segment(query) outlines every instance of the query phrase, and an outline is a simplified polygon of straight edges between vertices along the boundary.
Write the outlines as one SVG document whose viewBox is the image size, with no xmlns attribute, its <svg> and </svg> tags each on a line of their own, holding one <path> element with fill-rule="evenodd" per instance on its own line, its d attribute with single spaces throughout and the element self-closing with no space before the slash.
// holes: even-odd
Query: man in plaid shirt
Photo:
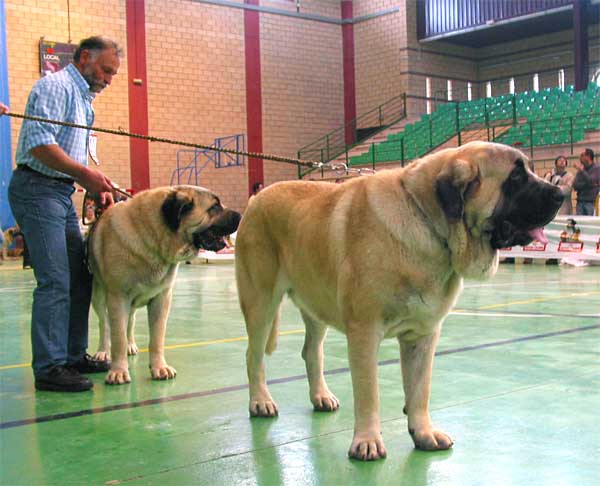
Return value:
<svg viewBox="0 0 600 486">
<path fill-rule="evenodd" d="M 81 374 L 106 371 L 110 363 L 93 360 L 86 352 L 88 343 L 88 317 L 91 292 L 91 278 L 84 264 L 84 246 L 71 196 L 76 182 L 91 192 L 98 193 L 103 204 L 112 205 L 112 182 L 100 172 L 88 167 L 88 130 L 24 120 L 20 133 L 16 156 L 17 167 L 13 174 L 9 187 L 9 203 L 29 248 L 37 285 L 33 297 L 31 332 L 35 389 L 53 391 L 84 391 L 92 388 L 92 382 Z M 120 65 L 121 50 L 115 42 L 105 37 L 95 36 L 82 41 L 74 53 L 73 63 L 57 73 L 50 74 L 36 82 L 29 96 L 25 112 L 26 115 L 90 126 L 94 121 L 93 98 L 110 84 Z M 0 109 L 0 115 L 9 109 L 3 105 Z"/>
</svg>

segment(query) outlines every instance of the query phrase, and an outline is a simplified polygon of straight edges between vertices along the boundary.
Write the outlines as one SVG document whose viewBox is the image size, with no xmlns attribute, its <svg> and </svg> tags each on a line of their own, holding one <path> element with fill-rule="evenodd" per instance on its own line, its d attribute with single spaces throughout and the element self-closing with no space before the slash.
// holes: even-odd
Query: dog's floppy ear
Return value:
<svg viewBox="0 0 600 486">
<path fill-rule="evenodd" d="M 161 212 L 164 222 L 172 231 L 176 232 L 180 225 L 182 219 L 184 215 L 192 210 L 194 205 L 193 199 L 185 193 L 177 190 L 173 190 L 168 194 L 161 207 Z"/>
<path fill-rule="evenodd" d="M 436 194 L 439 202 L 446 216 L 452 223 L 461 220 L 463 216 L 465 201 L 471 197 L 477 190 L 481 182 L 479 168 L 475 165 L 467 161 L 460 159 L 449 161 L 439 174 L 436 180 Z"/>
</svg>

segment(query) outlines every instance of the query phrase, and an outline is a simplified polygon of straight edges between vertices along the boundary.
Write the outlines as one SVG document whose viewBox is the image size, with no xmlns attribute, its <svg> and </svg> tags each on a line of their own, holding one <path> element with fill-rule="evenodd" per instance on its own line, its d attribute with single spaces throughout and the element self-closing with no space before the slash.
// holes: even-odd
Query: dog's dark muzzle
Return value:
<svg viewBox="0 0 600 486">
<path fill-rule="evenodd" d="M 204 249 L 210 251 L 221 251 L 226 245 L 223 238 L 237 230 L 241 217 L 240 213 L 230 210 L 225 210 L 218 218 L 213 225 L 201 231 L 193 233 L 193 245 L 198 249 Z"/>
<path fill-rule="evenodd" d="M 537 182 L 526 185 L 518 192 L 511 194 L 503 194 L 502 200 L 497 206 L 492 217 L 493 227 L 491 238 L 491 248 L 498 249 L 518 245 L 522 246 L 530 243 L 535 239 L 539 239 L 542 232 L 542 227 L 552 221 L 564 201 L 564 196 L 560 188 L 544 182 Z"/>
</svg>

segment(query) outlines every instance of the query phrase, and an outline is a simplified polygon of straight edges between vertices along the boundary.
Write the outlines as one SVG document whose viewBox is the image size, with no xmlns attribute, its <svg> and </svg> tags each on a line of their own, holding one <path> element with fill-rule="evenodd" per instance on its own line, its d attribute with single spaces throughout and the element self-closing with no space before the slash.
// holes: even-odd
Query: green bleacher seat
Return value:
<svg viewBox="0 0 600 486">
<path fill-rule="evenodd" d="M 383 163 L 401 161 L 404 149 L 404 160 L 411 160 L 422 156 L 457 134 L 458 126 L 461 130 L 485 126 L 486 121 L 495 122 L 501 126 L 510 123 L 515 113 L 518 119 L 524 119 L 528 122 L 515 125 L 494 138 L 498 142 L 512 145 L 518 142 L 524 147 L 529 147 L 532 142 L 536 145 L 567 144 L 571 142 L 571 132 L 575 141 L 584 140 L 586 130 L 600 129 L 600 87 L 591 83 L 585 91 L 575 92 L 573 86 L 566 86 L 563 91 L 559 87 L 546 88 L 538 92 L 524 92 L 513 95 L 505 94 L 491 98 L 484 98 L 471 101 L 440 103 L 433 113 L 424 115 L 415 122 L 407 124 L 401 132 L 389 135 L 386 140 L 374 146 L 370 145 L 368 152 L 351 158 L 351 164 Z"/>
</svg>

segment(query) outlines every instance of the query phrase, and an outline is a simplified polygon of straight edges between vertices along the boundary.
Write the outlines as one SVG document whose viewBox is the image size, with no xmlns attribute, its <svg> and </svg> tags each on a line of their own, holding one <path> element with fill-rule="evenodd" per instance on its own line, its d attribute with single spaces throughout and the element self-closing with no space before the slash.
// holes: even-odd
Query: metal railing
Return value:
<svg viewBox="0 0 600 486">
<path fill-rule="evenodd" d="M 566 116 L 521 122 L 516 122 L 512 119 L 491 121 L 487 117 L 483 124 L 470 124 L 462 126 L 458 110 L 452 122 L 431 120 L 424 133 L 419 134 L 420 139 L 425 141 L 424 145 L 420 145 L 421 151 L 414 157 L 409 156 L 415 144 L 414 140 L 405 139 L 372 143 L 369 152 L 369 160 L 347 165 L 354 167 L 368 167 L 375 170 L 378 164 L 396 163 L 402 166 L 416 158 L 421 157 L 456 137 L 456 145 L 460 146 L 473 140 L 493 141 L 530 149 L 530 158 L 534 160 L 534 148 L 558 145 L 570 145 L 570 154 L 574 154 L 574 145 L 584 139 L 585 131 L 600 130 L 600 112 L 593 112 L 585 114 Z M 444 137 L 436 136 L 436 132 L 441 128 L 441 122 L 448 130 L 448 135 Z M 516 127 L 525 127 L 517 132 L 525 136 L 516 136 L 510 131 Z"/>
<path fill-rule="evenodd" d="M 497 136 L 492 136 L 491 141 L 494 141 L 524 148 L 529 147 L 530 157 L 534 159 L 534 147 L 545 147 L 555 145 L 570 145 L 570 154 L 574 154 L 574 145 L 584 139 L 586 131 L 600 130 L 600 112 L 590 112 L 590 113 L 517 123 Z"/>
<path fill-rule="evenodd" d="M 406 94 L 402 94 L 388 100 L 375 108 L 357 117 L 339 128 L 332 131 L 298 150 L 298 159 L 318 160 L 324 163 L 331 160 L 377 133 L 394 124 L 406 117 Z M 306 175 L 299 170 L 299 177 Z"/>
</svg>

